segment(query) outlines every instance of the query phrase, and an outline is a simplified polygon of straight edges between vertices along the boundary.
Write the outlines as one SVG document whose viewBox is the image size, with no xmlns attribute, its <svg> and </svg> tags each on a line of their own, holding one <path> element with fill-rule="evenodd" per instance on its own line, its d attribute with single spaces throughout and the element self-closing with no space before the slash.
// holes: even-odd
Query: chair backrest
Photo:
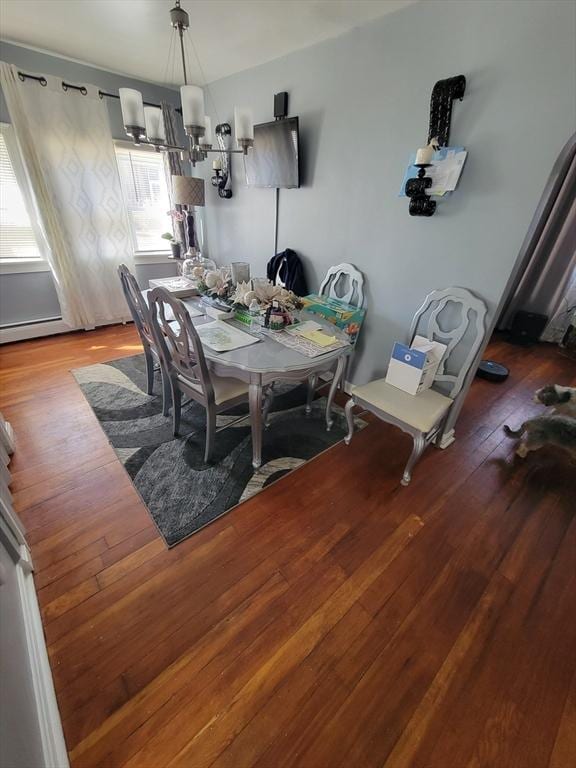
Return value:
<svg viewBox="0 0 576 768">
<path fill-rule="evenodd" d="M 148 302 L 150 310 L 150 321 L 157 348 L 165 368 L 170 376 L 182 377 L 208 400 L 213 400 L 214 392 L 201 342 L 185 305 L 163 288 L 156 288 L 148 294 Z"/>
<path fill-rule="evenodd" d="M 358 307 L 362 307 L 364 302 L 364 294 L 363 290 L 364 278 L 363 274 L 353 265 L 348 263 L 344 263 L 329 268 L 326 275 L 319 288 L 319 294 L 333 298 Z M 337 293 L 337 287 L 343 290 L 341 294 Z"/>
<path fill-rule="evenodd" d="M 448 345 L 435 378 L 435 383 L 445 384 L 448 390 L 445 394 L 454 399 L 459 393 L 484 337 L 487 308 L 484 302 L 466 289 L 458 287 L 453 287 L 442 290 L 432 290 L 414 316 L 410 332 L 410 344 L 418 331 L 429 339 Z M 419 329 L 419 325 L 424 325 L 424 329 Z M 454 372 L 448 373 L 450 367 Z M 424 316 L 429 313 L 427 320 Z M 440 319 L 442 314 L 442 326 Z"/>
<path fill-rule="evenodd" d="M 118 272 L 125 297 L 131 314 L 142 341 L 154 346 L 155 342 L 150 325 L 149 310 L 146 300 L 142 294 L 135 277 L 124 263 L 118 267 Z"/>
</svg>

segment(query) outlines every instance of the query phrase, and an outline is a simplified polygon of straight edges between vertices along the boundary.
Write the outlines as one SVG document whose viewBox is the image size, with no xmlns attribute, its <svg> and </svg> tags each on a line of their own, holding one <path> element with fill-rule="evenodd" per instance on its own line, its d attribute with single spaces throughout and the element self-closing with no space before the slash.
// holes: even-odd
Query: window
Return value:
<svg viewBox="0 0 576 768">
<path fill-rule="evenodd" d="M 7 141 L 10 145 L 11 135 L 11 125 L 0 125 L 0 263 L 10 263 L 28 261 L 42 262 L 42 256 L 40 252 L 31 222 L 23 192 L 18 182 L 16 170 L 23 173 L 23 169 L 15 168 L 8 152 Z"/>
<path fill-rule="evenodd" d="M 171 209 L 165 174 L 163 156 L 153 150 L 116 145 L 116 153 L 124 199 L 127 208 L 133 245 L 136 252 L 156 252 L 169 250 L 166 241 L 161 238 L 161 234 L 171 230 L 171 221 L 167 213 Z"/>
</svg>

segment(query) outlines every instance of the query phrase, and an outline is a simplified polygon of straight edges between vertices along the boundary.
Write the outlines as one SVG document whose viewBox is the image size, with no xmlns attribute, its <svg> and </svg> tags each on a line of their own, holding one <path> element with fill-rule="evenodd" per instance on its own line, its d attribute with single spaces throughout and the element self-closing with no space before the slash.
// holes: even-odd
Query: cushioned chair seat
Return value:
<svg viewBox="0 0 576 768">
<path fill-rule="evenodd" d="M 426 390 L 414 396 L 407 393 L 389 384 L 383 378 L 352 389 L 352 393 L 355 400 L 368 404 L 425 433 L 434 427 L 452 404 L 451 399 L 431 389 Z"/>
<path fill-rule="evenodd" d="M 211 373 L 210 377 L 213 385 L 216 405 L 220 405 L 225 402 L 247 394 L 249 389 L 248 384 L 232 377 L 221 377 Z M 179 379 L 188 386 L 202 393 L 202 387 L 179 375 Z"/>
</svg>

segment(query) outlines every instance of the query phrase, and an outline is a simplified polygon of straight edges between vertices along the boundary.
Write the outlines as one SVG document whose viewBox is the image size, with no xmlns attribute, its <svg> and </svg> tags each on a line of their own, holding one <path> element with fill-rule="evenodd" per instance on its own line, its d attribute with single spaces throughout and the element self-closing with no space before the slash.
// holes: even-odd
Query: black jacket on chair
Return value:
<svg viewBox="0 0 576 768">
<path fill-rule="evenodd" d="M 308 295 L 308 290 L 303 268 L 302 263 L 295 251 L 287 249 L 272 258 L 267 265 L 267 278 L 275 284 L 282 284 L 289 290 L 293 291 L 297 296 L 304 296 Z"/>
</svg>

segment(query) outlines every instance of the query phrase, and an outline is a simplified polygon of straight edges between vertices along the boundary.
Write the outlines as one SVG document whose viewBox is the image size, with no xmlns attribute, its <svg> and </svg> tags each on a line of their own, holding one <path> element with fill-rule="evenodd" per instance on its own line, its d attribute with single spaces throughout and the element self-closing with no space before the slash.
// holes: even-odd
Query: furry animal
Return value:
<svg viewBox="0 0 576 768">
<path fill-rule="evenodd" d="M 520 437 L 520 443 L 516 451 L 517 455 L 523 458 L 531 451 L 535 451 L 547 444 L 555 445 L 566 450 L 576 459 L 576 419 L 560 415 L 553 415 L 534 418 L 524 422 L 519 430 L 513 430 L 505 424 L 504 431 L 510 437 Z"/>
<path fill-rule="evenodd" d="M 548 407 L 553 407 L 553 413 L 576 418 L 576 387 L 567 387 L 554 384 L 556 385 L 547 385 L 537 390 L 534 394 L 534 402 L 543 404 Z"/>
</svg>

